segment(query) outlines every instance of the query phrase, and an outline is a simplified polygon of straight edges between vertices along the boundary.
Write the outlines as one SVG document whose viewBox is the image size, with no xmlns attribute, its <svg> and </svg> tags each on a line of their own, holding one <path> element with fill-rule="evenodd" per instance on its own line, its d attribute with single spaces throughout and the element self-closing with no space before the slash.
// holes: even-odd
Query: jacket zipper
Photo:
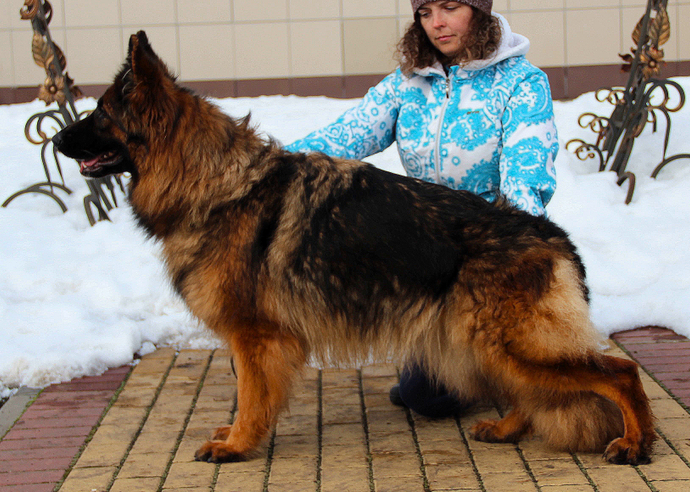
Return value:
<svg viewBox="0 0 690 492">
<path fill-rule="evenodd" d="M 440 180 L 440 172 L 441 158 L 440 153 L 442 133 L 446 110 L 449 102 L 451 87 L 451 81 L 450 77 L 446 76 L 446 96 L 442 105 L 441 110 L 438 129 L 435 141 L 435 175 L 437 184 L 442 184 Z"/>
</svg>

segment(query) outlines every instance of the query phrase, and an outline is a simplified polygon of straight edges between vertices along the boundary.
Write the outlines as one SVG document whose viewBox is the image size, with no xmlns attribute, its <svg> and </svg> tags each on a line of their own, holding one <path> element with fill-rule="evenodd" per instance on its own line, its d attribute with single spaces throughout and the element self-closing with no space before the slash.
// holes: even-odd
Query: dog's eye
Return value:
<svg viewBox="0 0 690 492">
<path fill-rule="evenodd" d="M 109 119 L 107 115 L 101 108 L 97 108 L 94 112 L 93 114 L 94 118 L 94 122 L 99 126 L 103 126 L 107 125 Z"/>
</svg>

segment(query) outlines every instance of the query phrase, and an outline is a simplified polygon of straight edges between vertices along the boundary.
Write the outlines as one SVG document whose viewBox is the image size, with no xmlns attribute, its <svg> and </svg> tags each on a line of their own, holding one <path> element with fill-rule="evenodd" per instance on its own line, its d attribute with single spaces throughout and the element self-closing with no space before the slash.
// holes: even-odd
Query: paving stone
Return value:
<svg viewBox="0 0 690 492">
<path fill-rule="evenodd" d="M 657 419 L 682 418 L 686 418 L 690 423 L 690 417 L 684 408 L 683 408 L 675 401 L 671 399 L 663 399 L 661 400 L 652 400 L 651 404 L 654 415 Z"/>
<path fill-rule="evenodd" d="M 57 470 L 37 471 L 33 470 L 31 471 L 17 471 L 5 473 L 0 473 L 0 486 L 4 487 L 48 483 L 54 483 L 61 479 L 64 473 L 62 470 Z"/>
<path fill-rule="evenodd" d="M 474 490 L 480 488 L 479 480 L 471 463 L 453 463 L 451 464 L 430 464 L 425 466 L 425 473 L 430 486 L 434 490 L 451 490 L 455 489 L 464 490 Z"/>
<path fill-rule="evenodd" d="M 262 492 L 264 489 L 265 475 L 258 472 L 246 472 L 230 471 L 223 466 L 218 475 L 215 492 Z"/>
<path fill-rule="evenodd" d="M 332 445 L 341 446 L 364 445 L 366 442 L 366 438 L 363 426 L 360 422 L 356 424 L 342 424 L 324 425 L 322 429 L 322 440 L 324 446 Z"/>
<path fill-rule="evenodd" d="M 324 446 L 322 450 L 322 459 L 321 466 L 324 471 L 328 470 L 336 472 L 339 470 L 344 470 L 350 468 L 358 469 L 362 467 L 368 468 L 368 461 L 365 446 Z"/>
<path fill-rule="evenodd" d="M 383 433 L 390 432 L 397 429 L 401 432 L 409 432 L 410 430 L 409 424 L 406 412 L 402 409 L 398 408 L 391 408 L 383 410 L 381 409 L 376 409 L 372 411 L 366 410 L 368 430 L 372 433 Z"/>
<path fill-rule="evenodd" d="M 389 477 L 421 477 L 421 467 L 419 457 L 412 451 L 406 452 L 378 453 L 372 453 L 372 465 L 374 478 L 379 479 Z"/>
<path fill-rule="evenodd" d="M 301 483 L 306 482 L 311 483 L 316 481 L 317 475 L 317 458 L 314 456 L 309 456 L 303 457 L 294 456 L 290 457 L 283 457 L 280 459 L 273 459 L 271 466 L 269 478 L 269 482 L 274 484 L 300 482 Z"/>
<path fill-rule="evenodd" d="M 269 469 L 267 442 L 252 461 L 219 465 L 195 462 L 192 455 L 216 427 L 232 421 L 236 387 L 228 351 L 182 350 L 165 349 L 146 356 L 132 370 L 129 379 L 59 492 L 104 490 L 116 475 L 110 492 L 156 491 L 169 466 L 163 491 L 212 491 L 213 477 L 218 470 L 215 492 L 306 491 L 316 490 L 319 477 L 321 492 L 424 491 L 425 479 L 431 492 L 486 491 L 594 492 L 590 477 L 599 492 L 636 491 L 690 491 L 690 413 L 643 371 L 641 377 L 658 420 L 658 429 L 673 447 L 661 439 L 655 446 L 652 464 L 635 467 L 609 465 L 597 453 L 572 455 L 549 450 L 538 437 L 521 441 L 519 445 L 482 443 L 468 438 L 468 430 L 477 420 L 501 418 L 494 407 L 477 408 L 459 420 L 460 429 L 454 419 L 429 420 L 391 405 L 387 392 L 398 379 L 396 366 L 376 365 L 354 370 L 308 368 L 293 393 L 289 410 L 282 415 L 274 436 Z M 109 401 L 106 390 L 118 387 L 117 378 L 126 376 L 128 367 L 101 379 L 88 377 L 49 391 L 43 403 L 30 406 L 13 430 L 19 438 L 0 441 L 0 482 L 16 475 L 28 483 L 2 486 L 10 492 L 25 492 L 24 485 L 39 487 L 30 492 L 49 492 L 62 476 L 62 468 L 70 463 L 86 436 L 64 436 L 60 428 L 89 430 Z M 669 331 L 652 329 L 617 339 L 643 361 L 647 361 L 654 373 L 679 380 L 668 386 L 682 392 L 685 375 L 671 372 L 686 362 L 669 361 L 670 345 L 680 343 Z M 51 428 L 45 440 L 18 433 Z M 31 466 L 37 460 L 61 476 L 51 476 Z M 615 344 L 610 354 L 626 356 Z M 159 386 L 168 369 L 169 373 L 158 397 Z M 102 407 L 91 404 L 100 398 Z M 198 392 L 203 374 L 207 377 Z M 43 483 L 27 482 L 36 478 Z"/>
<path fill-rule="evenodd" d="M 189 463 L 173 463 L 170 468 L 164 483 L 164 489 L 169 488 L 176 488 L 201 489 L 210 487 L 215 473 L 215 464 L 199 462 L 193 462 Z"/>
<path fill-rule="evenodd" d="M 379 377 L 377 378 L 367 378 L 362 380 L 362 387 L 364 396 L 375 394 L 389 395 L 390 389 L 393 385 L 398 384 L 398 377 Z"/>
<path fill-rule="evenodd" d="M 690 469 L 686 463 L 681 460 L 681 458 L 674 454 L 668 454 L 664 455 L 655 455 L 651 464 L 638 466 L 647 479 L 652 481 L 661 480 L 670 480 L 668 479 L 690 481 Z"/>
<path fill-rule="evenodd" d="M 482 449 L 472 450 L 471 455 L 478 470 L 482 474 L 486 471 L 497 471 L 501 473 L 511 473 L 517 475 L 525 472 L 525 465 L 515 449 L 514 445 L 500 445 L 493 449 Z"/>
<path fill-rule="evenodd" d="M 677 418 L 675 419 L 664 419 L 659 421 L 657 425 L 661 432 L 665 435 L 672 441 L 690 440 L 690 418 Z"/>
<path fill-rule="evenodd" d="M 285 415 L 280 417 L 276 427 L 276 435 L 313 435 L 318 433 L 318 421 L 316 415 Z"/>
<path fill-rule="evenodd" d="M 102 429 L 98 429 L 93 439 L 88 445 L 79 458 L 75 467 L 80 468 L 99 466 L 119 466 L 127 451 L 130 445 L 130 439 L 125 436 L 121 439 L 115 439 L 100 433 Z"/>
<path fill-rule="evenodd" d="M 363 378 L 383 377 L 387 377 L 392 378 L 397 381 L 398 377 L 398 371 L 397 367 L 393 364 L 374 364 L 365 366 L 361 369 L 361 373 Z"/>
<path fill-rule="evenodd" d="M 403 432 L 392 431 L 385 433 L 370 434 L 369 439 L 370 449 L 372 453 L 379 453 L 396 452 L 402 450 L 412 450 L 416 448 L 411 434 L 409 431 Z"/>
<path fill-rule="evenodd" d="M 130 453 L 127 458 L 118 475 L 118 478 L 160 478 L 164 476 L 167 467 L 172 457 L 169 453 L 152 453 L 142 454 Z"/>
<path fill-rule="evenodd" d="M 339 405 L 333 404 L 329 406 L 324 406 L 322 420 L 324 425 L 338 424 L 357 423 L 362 422 L 362 410 L 361 406 L 358 402 L 357 404 L 345 404 Z"/>
<path fill-rule="evenodd" d="M 71 446 L 62 448 L 36 448 L 29 451 L 25 450 L 16 450 L 0 451 L 0 473 L 4 473 L 12 471 L 18 471 L 17 462 L 22 463 L 26 469 L 23 471 L 40 471 L 52 469 L 59 469 L 53 467 L 58 463 L 65 463 L 69 465 L 79 450 L 79 446 Z M 60 468 L 64 471 L 68 466 L 64 466 Z"/>
<path fill-rule="evenodd" d="M 70 471 L 68 476 L 60 488 L 60 492 L 83 492 L 95 490 L 105 490 L 117 471 L 117 467 L 91 467 L 89 468 L 76 468 Z"/>
<path fill-rule="evenodd" d="M 595 488 L 588 484 L 586 485 L 569 485 L 539 486 L 542 492 L 595 492 Z"/>
<path fill-rule="evenodd" d="M 530 461 L 529 464 L 531 471 L 539 486 L 587 485 L 590 484 L 587 478 L 573 459 L 555 459 L 551 460 Z"/>
<path fill-rule="evenodd" d="M 391 477 L 377 478 L 374 479 L 375 492 L 424 492 L 424 488 L 423 481 L 421 476 L 415 477 L 406 476 L 404 480 L 396 479 Z"/>
<path fill-rule="evenodd" d="M 276 435 L 274 443 L 273 458 L 274 460 L 291 457 L 317 457 L 319 453 L 318 435 Z"/>
<path fill-rule="evenodd" d="M 486 492 L 534 492 L 538 490 L 536 485 L 525 471 L 524 473 L 499 473 L 481 474 L 481 480 Z"/>
<path fill-rule="evenodd" d="M 599 492 L 621 492 L 621 484 L 625 484 L 625 492 L 649 492 L 649 487 L 633 467 L 618 465 L 609 465 L 607 466 L 587 469 L 587 473 L 595 484 Z"/>
<path fill-rule="evenodd" d="M 112 487 L 109 492 L 152 492 L 157 490 L 160 482 L 160 478 L 122 478 L 118 477 L 114 482 Z"/>
<path fill-rule="evenodd" d="M 321 492 L 370 492 L 369 477 L 369 467 L 365 464 L 344 463 L 336 467 L 332 466 L 323 466 L 321 477 Z"/>
<path fill-rule="evenodd" d="M 314 481 L 303 481 L 301 482 L 288 482 L 290 483 L 279 482 L 275 483 L 269 482 L 267 488 L 268 492 L 302 492 L 315 491 L 317 487 L 317 483 Z"/>
<path fill-rule="evenodd" d="M 359 388 L 360 384 L 360 378 L 357 370 L 349 370 L 327 369 L 322 371 L 322 379 L 321 383 L 325 392 L 328 388 L 341 387 Z"/>
<path fill-rule="evenodd" d="M 655 481 L 651 482 L 652 485 L 657 492 L 686 492 L 690 491 L 690 481 L 675 481 Z"/>
<path fill-rule="evenodd" d="M 323 389 L 322 396 L 322 401 L 325 409 L 332 405 L 343 405 L 360 406 L 361 410 L 361 397 L 358 387 L 347 387 L 343 388 L 339 387 L 332 387 Z"/>
</svg>

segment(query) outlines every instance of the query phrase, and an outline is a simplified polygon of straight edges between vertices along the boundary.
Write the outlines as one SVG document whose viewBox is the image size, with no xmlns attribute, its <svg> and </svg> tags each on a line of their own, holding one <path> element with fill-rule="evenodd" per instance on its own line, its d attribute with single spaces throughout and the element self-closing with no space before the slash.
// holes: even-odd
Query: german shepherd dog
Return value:
<svg viewBox="0 0 690 492">
<path fill-rule="evenodd" d="M 655 437 L 654 420 L 635 363 L 600 353 L 600 340 L 589 319 L 585 269 L 566 233 L 547 219 L 519 211 L 502 200 L 492 204 L 472 194 L 389 173 L 362 162 L 332 158 L 322 154 L 289 153 L 256 132 L 245 119 L 233 119 L 206 100 L 179 86 L 150 46 L 144 31 L 130 37 L 128 58 L 92 114 L 59 132 L 52 140 L 60 152 L 80 162 L 81 173 L 89 178 L 124 172 L 131 175 L 128 197 L 140 227 L 161 243 L 171 283 L 193 313 L 228 344 L 233 354 L 238 382 L 238 411 L 233 424 L 219 427 L 196 453 L 197 460 L 217 462 L 247 460 L 269 433 L 286 404 L 292 384 L 308 360 L 352 364 L 375 358 L 421 364 L 427 373 L 462 398 L 489 398 L 506 403 L 507 413 L 500 421 L 481 421 L 470 430 L 474 439 L 490 442 L 514 442 L 531 433 L 542 435 L 550 447 L 572 451 L 602 451 L 610 463 L 647 464 Z"/>
</svg>

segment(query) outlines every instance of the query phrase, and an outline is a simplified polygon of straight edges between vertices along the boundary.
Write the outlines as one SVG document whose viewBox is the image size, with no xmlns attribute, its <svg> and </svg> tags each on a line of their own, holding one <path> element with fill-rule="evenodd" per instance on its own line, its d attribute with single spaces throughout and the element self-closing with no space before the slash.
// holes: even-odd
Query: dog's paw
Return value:
<svg viewBox="0 0 690 492">
<path fill-rule="evenodd" d="M 195 454 L 195 460 L 213 463 L 220 463 L 244 461 L 248 459 L 247 453 L 241 453 L 236 451 L 227 445 L 225 441 L 208 441 L 198 449 Z"/>
<path fill-rule="evenodd" d="M 473 425 L 469 431 L 471 437 L 477 441 L 493 443 L 498 443 L 507 442 L 506 437 L 497 433 L 498 423 L 500 422 L 493 420 L 483 420 Z"/>
<path fill-rule="evenodd" d="M 615 439 L 610 443 L 605 451 L 603 456 L 606 461 L 615 464 L 623 464 L 636 465 L 647 464 L 651 462 L 649 452 L 637 443 L 633 443 L 623 437 Z"/>
<path fill-rule="evenodd" d="M 227 425 L 216 428 L 212 434 L 211 440 L 216 441 L 224 441 L 229 437 L 232 426 L 231 425 Z"/>
</svg>

